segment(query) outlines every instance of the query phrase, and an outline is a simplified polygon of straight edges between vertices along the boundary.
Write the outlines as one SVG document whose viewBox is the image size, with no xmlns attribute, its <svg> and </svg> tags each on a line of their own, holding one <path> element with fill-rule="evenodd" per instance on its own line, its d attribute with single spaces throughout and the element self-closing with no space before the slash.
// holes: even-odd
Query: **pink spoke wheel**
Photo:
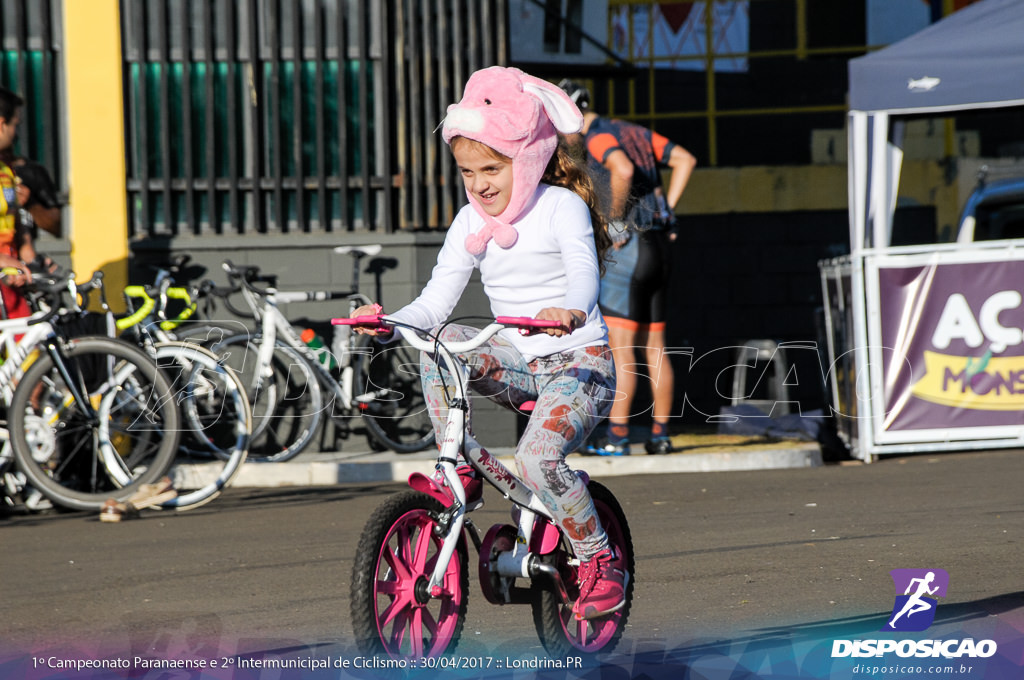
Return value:
<svg viewBox="0 0 1024 680">
<path fill-rule="evenodd" d="M 351 586 L 351 611 L 357 646 L 366 654 L 384 654 L 396 658 L 415 658 L 441 655 L 454 650 L 464 624 L 468 587 L 467 550 L 464 538 L 460 538 L 457 548 L 445 569 L 439 593 L 431 594 L 429 584 L 444 538 L 435 532 L 441 507 L 437 501 L 424 494 L 408 490 L 392 498 L 374 512 L 364 529 L 356 554 Z"/>
<path fill-rule="evenodd" d="M 634 584 L 635 564 L 631 535 L 625 516 L 618 502 L 607 488 L 592 480 L 588 487 L 603 527 L 608 535 L 610 543 L 617 547 L 627 576 L 625 592 L 626 601 L 622 608 L 603 617 L 579 622 L 572 611 L 574 602 L 578 595 L 577 568 L 568 561 L 574 556 L 570 542 L 563 536 L 559 548 L 551 555 L 565 585 L 570 600 L 564 602 L 553 588 L 539 588 L 533 603 L 534 623 L 542 643 L 547 651 L 554 657 L 576 654 L 588 655 L 609 652 L 615 647 L 625 628 L 631 606 Z"/>
</svg>

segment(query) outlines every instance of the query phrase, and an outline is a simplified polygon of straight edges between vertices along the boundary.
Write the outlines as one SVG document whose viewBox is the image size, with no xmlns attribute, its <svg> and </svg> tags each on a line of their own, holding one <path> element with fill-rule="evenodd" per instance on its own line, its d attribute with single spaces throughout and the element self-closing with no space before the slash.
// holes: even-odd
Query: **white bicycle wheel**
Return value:
<svg viewBox="0 0 1024 680">
<path fill-rule="evenodd" d="M 31 484 L 55 504 L 78 510 L 99 510 L 107 498 L 126 499 L 145 484 L 157 481 L 169 468 L 174 460 L 181 429 L 178 410 L 168 398 L 169 384 L 150 357 L 140 349 L 126 342 L 100 337 L 82 337 L 67 341 L 61 348 L 57 364 L 49 354 L 41 354 L 26 371 L 14 393 L 9 410 L 11 441 L 16 462 Z"/>
<path fill-rule="evenodd" d="M 260 366 L 259 357 L 263 341 L 260 336 L 238 335 L 211 346 L 211 350 L 240 376 L 245 386 L 253 417 L 253 431 L 249 451 L 249 460 L 263 462 L 284 462 L 298 455 L 312 442 L 321 425 L 324 416 L 323 391 L 312 367 L 293 349 L 279 342 L 275 344 L 269 364 Z"/>
<path fill-rule="evenodd" d="M 156 344 L 157 364 L 172 384 L 171 393 L 181 412 L 182 434 L 181 443 L 172 469 L 174 488 L 189 490 L 164 503 L 162 507 L 184 510 L 200 506 L 216 498 L 238 473 L 247 457 L 252 431 L 252 414 L 243 383 L 234 371 L 221 363 L 212 351 L 189 342 L 169 342 Z"/>
</svg>

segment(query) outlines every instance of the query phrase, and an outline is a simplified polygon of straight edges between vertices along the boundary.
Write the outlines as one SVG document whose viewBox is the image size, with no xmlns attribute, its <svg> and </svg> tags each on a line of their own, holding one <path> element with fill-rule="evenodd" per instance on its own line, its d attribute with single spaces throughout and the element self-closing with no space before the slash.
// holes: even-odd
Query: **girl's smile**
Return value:
<svg viewBox="0 0 1024 680">
<path fill-rule="evenodd" d="M 462 138 L 453 141 L 451 149 L 468 193 L 481 206 L 485 213 L 493 217 L 501 214 L 509 204 L 512 193 L 513 182 L 512 161 L 501 156 L 487 146 Z"/>
</svg>

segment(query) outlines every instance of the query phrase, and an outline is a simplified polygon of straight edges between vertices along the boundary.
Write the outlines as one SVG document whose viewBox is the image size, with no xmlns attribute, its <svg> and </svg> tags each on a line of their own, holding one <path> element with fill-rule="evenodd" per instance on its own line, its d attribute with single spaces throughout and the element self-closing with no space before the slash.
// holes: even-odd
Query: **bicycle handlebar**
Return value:
<svg viewBox="0 0 1024 680">
<path fill-rule="evenodd" d="M 76 284 L 79 293 L 88 293 L 95 289 L 102 288 L 103 283 L 104 274 L 101 270 L 97 270 L 89 280 L 82 283 Z"/>
<path fill-rule="evenodd" d="M 168 299 L 174 299 L 182 301 L 185 305 L 184 309 L 173 319 L 166 319 L 161 322 L 160 326 L 163 331 L 171 331 L 194 314 L 197 308 L 197 304 L 193 300 L 192 294 L 189 289 L 182 287 L 169 287 L 164 292 Z"/>
<path fill-rule="evenodd" d="M 68 271 L 58 277 L 50 278 L 42 276 L 37 276 L 26 286 L 26 290 L 37 294 L 46 299 L 49 307 L 38 317 L 34 314 L 28 317 L 28 323 L 32 324 L 50 321 L 61 313 L 61 294 L 72 290 L 74 285 L 74 272 Z"/>
<path fill-rule="evenodd" d="M 527 330 L 543 328 L 561 327 L 561 323 L 555 320 L 545 320 L 529 317 L 497 316 L 494 323 L 504 326 L 513 326 Z M 379 330 L 388 329 L 392 327 L 387 321 L 386 315 L 380 314 L 372 314 L 353 317 L 331 319 L 332 325 L 346 325 L 375 327 Z"/>
<path fill-rule="evenodd" d="M 381 314 L 375 314 L 371 315 L 363 315 L 354 317 L 342 318 L 331 318 L 332 325 L 341 325 L 364 326 L 373 330 L 389 330 L 393 327 L 385 322 L 385 316 Z"/>
<path fill-rule="evenodd" d="M 79 311 L 89 308 L 89 296 L 94 290 L 99 292 L 100 303 L 101 309 L 105 312 L 109 311 L 104 282 L 104 274 L 102 270 L 98 270 L 93 273 L 91 278 L 85 282 L 72 284 L 69 280 L 69 292 L 76 296 L 76 300 Z"/>
<path fill-rule="evenodd" d="M 527 330 L 541 328 L 548 328 L 559 327 L 563 324 L 555 320 L 543 320 L 530 317 L 519 317 L 499 316 L 495 318 L 495 322 L 507 326 L 514 326 L 518 327 L 522 330 Z"/>
<path fill-rule="evenodd" d="M 229 260 L 224 260 L 222 266 L 235 288 L 228 293 L 244 289 L 261 298 L 272 296 L 277 296 L 278 302 L 303 302 L 307 301 L 316 302 L 348 299 L 359 295 L 357 284 L 352 290 L 338 291 L 329 291 L 317 290 L 309 291 L 281 290 L 277 289 L 277 275 L 259 275 L 259 267 L 253 266 L 237 267 Z M 225 302 L 230 310 L 241 316 L 255 316 L 252 314 L 241 314 L 229 304 L 225 296 Z M 262 288 L 256 286 L 254 282 L 265 283 L 268 287 Z M 237 286 L 236 282 L 240 282 L 242 286 Z"/>
<path fill-rule="evenodd" d="M 156 304 L 156 300 L 148 294 L 145 287 L 140 285 L 125 286 L 124 293 L 125 297 L 136 298 L 142 299 L 142 303 L 138 310 L 131 314 L 116 321 L 115 325 L 118 330 L 124 330 L 142 322 L 153 310 Z"/>
<path fill-rule="evenodd" d="M 245 288 L 259 295 L 267 295 L 269 291 L 253 285 L 254 282 L 264 283 L 271 287 L 276 287 L 277 277 L 273 275 L 260 275 L 258 267 L 250 265 L 242 267 L 238 267 L 229 260 L 223 260 L 222 267 L 228 276 L 232 281 L 239 280 Z"/>
<path fill-rule="evenodd" d="M 494 322 L 481 329 L 474 338 L 460 342 L 445 343 L 449 352 L 456 354 L 473 350 L 477 348 L 504 328 L 511 327 L 519 328 L 521 332 L 545 328 L 563 327 L 560 322 L 553 320 L 543 320 L 530 317 L 520 317 L 498 316 Z M 375 314 L 346 318 L 331 318 L 332 325 L 341 325 L 358 326 L 382 332 L 397 330 L 410 345 L 423 351 L 433 351 L 435 344 L 434 339 L 423 339 L 416 333 L 419 329 L 393 320 L 382 314 Z"/>
<path fill-rule="evenodd" d="M 231 286 L 225 287 L 217 286 L 213 280 L 205 279 L 200 284 L 198 288 L 200 297 L 210 295 L 221 298 L 225 298 L 239 291 L 239 287 Z"/>
<path fill-rule="evenodd" d="M 151 314 L 156 305 L 156 300 L 153 296 L 151 290 L 144 286 L 138 285 L 126 286 L 123 293 L 126 297 L 142 299 L 142 304 L 139 309 L 131 314 L 116 321 L 116 327 L 120 330 L 127 329 L 141 322 Z M 196 305 L 192 299 L 192 294 L 188 289 L 181 287 L 168 287 L 162 290 L 162 295 L 169 299 L 175 299 L 183 301 L 186 306 L 175 319 L 161 321 L 160 326 L 162 330 L 170 331 L 192 316 L 196 309 Z"/>
</svg>

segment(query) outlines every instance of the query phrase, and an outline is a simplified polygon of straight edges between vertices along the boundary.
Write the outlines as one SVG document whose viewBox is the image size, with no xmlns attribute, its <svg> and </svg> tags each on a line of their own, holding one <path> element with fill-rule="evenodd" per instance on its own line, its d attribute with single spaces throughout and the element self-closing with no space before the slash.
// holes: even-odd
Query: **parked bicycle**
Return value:
<svg viewBox="0 0 1024 680">
<path fill-rule="evenodd" d="M 171 383 L 171 393 L 181 412 L 184 431 L 174 463 L 177 473 L 173 481 L 179 492 L 176 497 L 163 503 L 162 507 L 182 510 L 197 507 L 216 498 L 238 473 L 246 459 L 252 430 L 252 416 L 244 385 L 239 377 L 211 351 L 195 343 L 175 340 L 169 331 L 194 311 L 193 295 L 187 288 L 171 286 L 170 270 L 159 269 L 154 286 L 127 286 L 124 290 L 129 314 L 113 322 L 122 337 L 132 338 L 157 364 Z M 173 299 L 183 301 L 183 308 L 175 319 L 167 319 L 167 302 Z M 110 314 L 102 284 L 102 277 L 94 277 L 92 284 L 98 290 L 104 312 Z"/>
<path fill-rule="evenodd" d="M 127 499 L 145 484 L 153 483 L 165 473 L 176 453 L 181 428 L 178 411 L 168 396 L 171 386 L 153 361 L 141 350 L 121 340 L 97 336 L 67 337 L 61 329 L 64 322 L 75 315 L 60 312 L 59 295 L 73 283 L 72 273 L 51 284 L 35 278 L 28 291 L 36 310 L 30 317 L 0 321 L 0 342 L 6 360 L 0 365 L 0 404 L 7 409 L 6 439 L 0 451 L 0 465 L 8 470 L 14 462 L 26 483 L 63 508 L 97 511 L 108 498 Z"/>
<path fill-rule="evenodd" d="M 493 604 L 530 604 L 539 640 L 552 656 L 587 655 L 611 651 L 623 633 L 631 606 L 635 568 L 630 528 L 620 505 L 609 489 L 578 472 L 587 485 L 599 518 L 616 553 L 617 567 L 625 571 L 624 605 L 598 618 L 578 620 L 572 608 L 579 594 L 578 573 L 581 564 L 563 530 L 540 501 L 519 478 L 481 447 L 463 447 L 466 424 L 468 370 L 458 355 L 472 351 L 506 327 L 533 329 L 552 326 L 558 322 L 499 317 L 468 341 L 447 343 L 388 317 L 379 315 L 332 320 L 339 325 L 357 325 L 378 330 L 393 329 L 412 347 L 437 355 L 452 377 L 445 434 L 433 476 L 416 473 L 409 478 L 410 489 L 393 496 L 369 517 L 356 550 L 351 582 L 351 613 L 357 645 L 367 655 L 385 654 L 397 658 L 434 657 L 452 652 L 460 639 L 466 613 L 469 575 L 467 534 L 477 548 L 479 584 L 486 600 Z M 494 524 L 481 539 L 468 514 L 481 504 L 469 502 L 455 463 L 461 450 L 467 462 L 511 503 L 513 524 Z"/>
<path fill-rule="evenodd" d="M 261 275 L 258 267 L 222 263 L 234 290 L 241 293 L 259 327 L 254 332 L 235 335 L 211 344 L 210 349 L 242 376 L 253 412 L 254 426 L 249 459 L 280 462 L 292 459 L 310 445 L 326 417 L 345 433 L 351 430 L 351 418 L 360 417 L 373 446 L 408 454 L 432 446 L 434 436 L 419 382 L 419 353 L 400 341 L 385 347 L 343 329 L 326 348 L 316 353 L 300 338 L 300 332 L 280 311 L 279 304 L 313 301 L 347 300 L 350 312 L 370 301 L 359 290 L 360 260 L 380 253 L 381 245 L 338 247 L 335 252 L 353 257 L 352 289 L 345 291 L 283 291 L 276 288 L 276 277 Z"/>
<path fill-rule="evenodd" d="M 151 307 L 145 314 L 157 314 L 159 318 L 158 326 L 163 336 L 171 340 L 186 341 L 208 346 L 233 335 L 253 332 L 251 312 L 240 310 L 231 304 L 230 297 L 238 291 L 237 287 L 220 287 L 208 278 L 192 285 L 188 264 L 192 261 L 189 254 L 178 254 L 165 266 L 154 266 L 154 281 L 147 287 L 156 294 L 152 302 L 141 302 Z M 216 319 L 218 299 L 239 319 Z M 174 316 L 168 316 L 172 310 L 177 312 Z"/>
</svg>

